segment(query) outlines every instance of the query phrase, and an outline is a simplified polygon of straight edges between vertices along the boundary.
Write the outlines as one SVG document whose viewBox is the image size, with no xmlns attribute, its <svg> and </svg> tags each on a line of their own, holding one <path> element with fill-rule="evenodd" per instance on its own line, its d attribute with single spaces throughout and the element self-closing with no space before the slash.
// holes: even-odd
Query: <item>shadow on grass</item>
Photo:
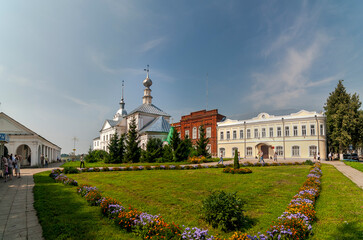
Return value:
<svg viewBox="0 0 363 240">
<path fill-rule="evenodd" d="M 248 230 L 256 225 L 258 221 L 257 218 L 253 218 L 248 216 L 245 216 L 245 221 L 243 227 L 239 230 L 243 232 L 249 231 Z"/>
<path fill-rule="evenodd" d="M 333 239 L 346 240 L 362 240 L 363 238 L 363 231 L 362 227 L 357 223 L 359 222 L 346 222 L 337 227 L 336 231 L 331 235 Z"/>
</svg>

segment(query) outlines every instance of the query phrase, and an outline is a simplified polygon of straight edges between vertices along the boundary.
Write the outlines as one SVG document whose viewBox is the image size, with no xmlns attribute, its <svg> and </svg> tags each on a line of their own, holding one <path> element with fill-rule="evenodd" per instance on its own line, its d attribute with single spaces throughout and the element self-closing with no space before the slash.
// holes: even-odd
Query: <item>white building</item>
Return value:
<svg viewBox="0 0 363 240">
<path fill-rule="evenodd" d="M 240 156 L 246 158 L 255 158 L 258 154 L 262 150 L 264 159 L 273 158 L 275 151 L 280 159 L 311 159 L 319 153 L 324 160 L 327 156 L 326 127 L 326 118 L 322 113 L 310 112 L 302 110 L 300 112 L 282 116 L 275 116 L 264 113 L 260 113 L 257 117 L 246 120 L 232 120 L 228 119 L 222 122 L 217 122 L 218 144 L 219 156 L 222 155 L 226 157 L 233 157 L 236 149 L 240 152 Z"/>
<path fill-rule="evenodd" d="M 60 158 L 61 148 L 33 131 L 26 127 L 4 113 L 2 111 L 0 114 L 0 132 L 9 135 L 9 142 L 5 144 L 5 152 L 8 152 L 8 154 L 18 155 L 22 155 L 22 161 L 21 165 L 28 165 L 35 166 L 41 164 L 40 159 L 40 155 L 48 156 L 50 162 L 53 162 Z"/>
<path fill-rule="evenodd" d="M 119 109 L 112 120 L 105 120 L 102 128 L 100 131 L 100 137 L 93 139 L 93 150 L 99 149 L 108 151 L 108 147 L 111 138 L 116 132 L 120 136 L 128 131 L 130 122 L 134 117 L 140 137 L 140 146 L 145 150 L 148 139 L 153 138 L 159 138 L 162 140 L 166 138 L 170 129 L 170 115 L 166 113 L 159 108 L 152 104 L 152 99 L 150 86 L 153 84 L 149 76 L 149 69 L 147 69 L 147 77 L 143 82 L 144 88 L 143 104 L 132 111 L 128 114 L 124 107 L 125 105 L 122 90 L 122 96 Z"/>
</svg>

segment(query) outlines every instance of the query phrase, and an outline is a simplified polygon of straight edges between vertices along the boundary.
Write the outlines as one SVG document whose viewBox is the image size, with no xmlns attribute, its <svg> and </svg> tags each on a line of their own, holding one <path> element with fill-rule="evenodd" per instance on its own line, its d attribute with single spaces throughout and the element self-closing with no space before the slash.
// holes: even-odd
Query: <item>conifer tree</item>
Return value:
<svg viewBox="0 0 363 240">
<path fill-rule="evenodd" d="M 136 119 L 132 118 L 130 123 L 129 126 L 129 130 L 127 134 L 126 143 L 126 150 L 125 155 L 124 162 L 130 162 L 135 163 L 140 161 L 141 151 L 141 147 L 140 149 L 139 144 L 140 142 L 138 133 L 136 129 Z"/>
<path fill-rule="evenodd" d="M 330 94 L 324 107 L 326 117 L 327 133 L 328 144 L 331 150 L 337 152 L 342 153 L 347 150 L 349 145 L 357 146 L 362 136 L 359 133 L 362 127 L 360 123 L 360 117 L 359 110 L 361 103 L 359 100 L 359 96 L 355 93 L 352 95 L 346 92 L 346 90 L 343 84 L 343 80 L 339 80 L 338 84 L 334 91 Z"/>
<path fill-rule="evenodd" d="M 239 169 L 240 167 L 238 157 L 238 151 L 239 150 L 235 149 L 234 158 L 234 169 Z"/>
<path fill-rule="evenodd" d="M 210 157 L 210 155 L 208 151 L 207 146 L 209 142 L 209 140 L 206 136 L 204 125 L 201 125 L 199 129 L 199 133 L 200 135 L 198 140 L 196 144 L 197 144 L 197 152 L 198 156 L 201 156 Z"/>
<path fill-rule="evenodd" d="M 143 152 L 143 161 L 146 162 L 155 162 L 157 158 L 161 158 L 163 155 L 163 144 L 160 138 L 150 138 L 147 143 L 146 149 L 147 150 Z"/>
<path fill-rule="evenodd" d="M 112 163 L 116 162 L 117 155 L 118 153 L 118 140 L 119 142 L 117 131 L 115 134 L 111 136 L 110 143 L 108 144 L 108 148 L 109 152 L 108 156 L 105 161 L 105 163 Z"/>
<path fill-rule="evenodd" d="M 175 128 L 172 134 L 172 136 L 170 140 L 170 144 L 173 150 L 173 151 L 177 151 L 176 150 L 181 142 L 181 139 L 180 139 L 178 131 Z"/>
</svg>

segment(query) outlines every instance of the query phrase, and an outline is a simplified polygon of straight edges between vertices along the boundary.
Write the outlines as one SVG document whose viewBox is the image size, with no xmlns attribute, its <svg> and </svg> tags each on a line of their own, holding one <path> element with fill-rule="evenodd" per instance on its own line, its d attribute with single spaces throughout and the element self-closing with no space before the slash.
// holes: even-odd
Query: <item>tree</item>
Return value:
<svg viewBox="0 0 363 240">
<path fill-rule="evenodd" d="M 165 144 L 167 145 L 164 145 L 163 150 L 163 161 L 166 162 L 172 162 L 173 160 L 173 151 L 170 145 L 169 144 Z"/>
<path fill-rule="evenodd" d="M 170 144 L 173 150 L 173 151 L 177 151 L 176 150 L 181 142 L 181 140 L 178 132 L 175 128 L 172 134 L 172 136 L 170 140 Z"/>
<path fill-rule="evenodd" d="M 209 140 L 206 136 L 204 125 L 201 125 L 199 129 L 199 135 L 200 135 L 198 140 L 196 144 L 197 144 L 197 152 L 198 156 L 204 156 L 208 158 L 210 155 L 207 148 L 209 141 Z"/>
<path fill-rule="evenodd" d="M 135 163 L 140 161 L 141 151 L 141 147 L 140 149 L 139 144 L 140 142 L 138 133 L 136 129 L 136 119 L 132 118 L 130 123 L 129 126 L 129 130 L 127 134 L 126 143 L 126 150 L 125 155 L 124 162 L 130 162 Z"/>
<path fill-rule="evenodd" d="M 343 84 L 343 80 L 339 80 L 338 84 L 334 91 L 330 94 L 324 107 L 326 117 L 327 133 L 327 138 L 330 149 L 336 152 L 342 153 L 347 150 L 349 145 L 352 144 L 355 148 L 361 140 L 362 135 L 360 133 L 362 128 L 362 124 L 360 124 L 360 117 L 359 110 L 361 103 L 359 100 L 359 96 L 355 93 L 352 95 L 346 92 L 346 90 Z"/>
<path fill-rule="evenodd" d="M 234 158 L 234 169 L 239 169 L 240 168 L 238 155 L 238 151 L 239 150 L 235 149 Z"/>
<path fill-rule="evenodd" d="M 145 162 L 155 162 L 157 158 L 161 158 L 163 155 L 163 144 L 160 138 L 150 138 L 147 143 L 146 149 L 147 150 L 143 152 L 143 159 L 141 159 Z"/>
<path fill-rule="evenodd" d="M 109 154 L 105 161 L 105 163 L 122 163 L 123 161 L 125 149 L 124 140 L 125 142 L 125 136 L 123 133 L 119 139 L 117 132 L 111 137 L 111 138 L 108 146 L 109 152 Z"/>
</svg>

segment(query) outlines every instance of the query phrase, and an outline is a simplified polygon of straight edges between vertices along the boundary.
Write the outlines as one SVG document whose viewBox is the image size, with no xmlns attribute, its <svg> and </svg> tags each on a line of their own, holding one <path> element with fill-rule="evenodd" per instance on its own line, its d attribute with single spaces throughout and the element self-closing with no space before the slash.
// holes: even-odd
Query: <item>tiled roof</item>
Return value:
<svg viewBox="0 0 363 240">
<path fill-rule="evenodd" d="M 163 132 L 168 133 L 170 129 L 171 126 L 170 125 L 165 119 L 163 116 L 159 116 L 154 120 L 152 121 L 141 129 L 140 132 Z"/>
<path fill-rule="evenodd" d="M 170 115 L 166 113 L 154 105 L 152 104 L 142 104 L 142 105 L 135 109 L 127 115 L 130 115 L 137 112 L 148 113 L 157 115 L 170 117 Z"/>
</svg>

